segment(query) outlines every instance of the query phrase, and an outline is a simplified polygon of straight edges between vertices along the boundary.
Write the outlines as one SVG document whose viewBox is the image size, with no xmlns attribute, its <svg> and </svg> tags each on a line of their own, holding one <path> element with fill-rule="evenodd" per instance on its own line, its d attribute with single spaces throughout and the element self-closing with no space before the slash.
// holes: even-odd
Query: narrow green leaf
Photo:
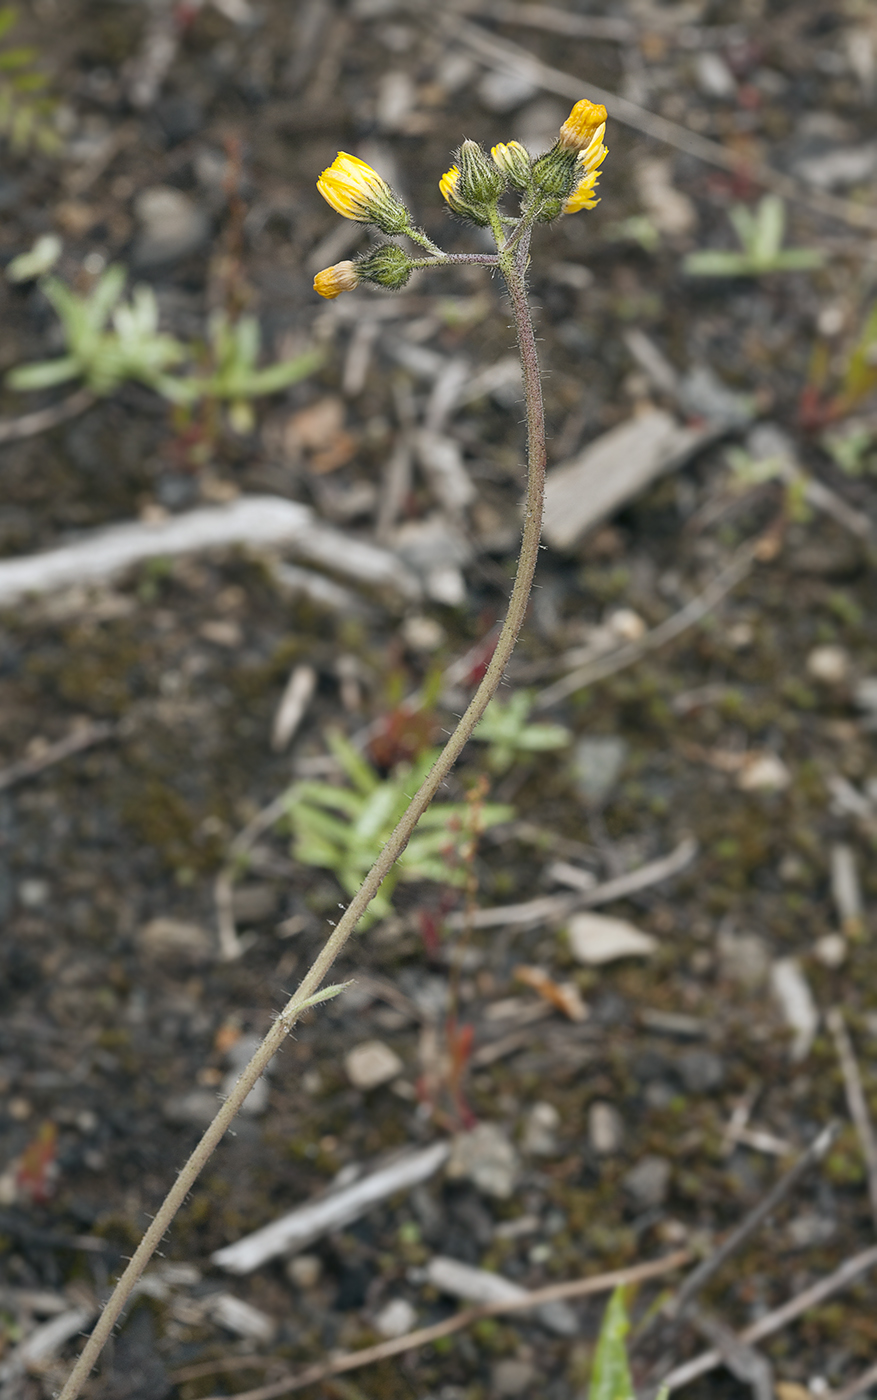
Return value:
<svg viewBox="0 0 877 1400">
<path fill-rule="evenodd" d="M 626 1337 L 630 1326 L 624 1299 L 624 1289 L 619 1286 L 613 1293 L 605 1312 L 598 1341 L 589 1391 L 588 1400 L 632 1400 L 634 1392 L 627 1356 Z"/>
</svg>

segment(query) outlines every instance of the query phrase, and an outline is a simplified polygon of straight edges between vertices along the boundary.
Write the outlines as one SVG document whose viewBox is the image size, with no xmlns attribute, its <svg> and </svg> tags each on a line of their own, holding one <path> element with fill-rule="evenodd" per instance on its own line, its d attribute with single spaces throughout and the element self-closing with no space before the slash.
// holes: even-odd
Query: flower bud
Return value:
<svg viewBox="0 0 877 1400">
<path fill-rule="evenodd" d="M 491 150 L 491 156 L 495 164 L 506 177 L 511 185 L 520 192 L 524 192 L 529 188 L 531 173 L 531 158 L 525 147 L 516 141 L 494 146 Z"/>
<path fill-rule="evenodd" d="M 383 178 L 365 162 L 345 152 L 339 152 L 334 162 L 322 174 L 317 183 L 318 190 L 332 207 L 342 216 L 358 222 L 373 224 L 389 235 L 403 234 L 410 227 L 410 213 Z"/>
<path fill-rule="evenodd" d="M 358 284 L 360 277 L 356 263 L 350 260 L 345 260 L 319 272 L 314 279 L 314 290 L 321 296 L 327 299 L 334 299 L 345 291 L 354 289 Z"/>
<path fill-rule="evenodd" d="M 599 200 L 592 196 L 607 149 L 602 143 L 606 120 L 605 108 L 584 99 L 577 103 L 561 128 L 558 140 L 553 148 L 535 162 L 532 173 L 533 188 L 542 197 L 537 218 L 537 222 L 550 222 L 561 214 L 593 207 Z"/>
<path fill-rule="evenodd" d="M 405 286 L 415 264 L 405 251 L 394 244 L 382 244 L 356 262 L 355 266 L 358 278 L 392 290 L 398 290 Z"/>
<path fill-rule="evenodd" d="M 505 189 L 505 177 L 502 171 L 490 163 L 482 149 L 475 141 L 466 140 L 457 153 L 457 162 L 440 180 L 440 191 L 453 212 L 480 226 L 488 226 L 490 222 L 490 212 Z"/>
<path fill-rule="evenodd" d="M 607 109 L 601 104 L 595 104 L 584 98 L 576 103 L 566 121 L 561 126 L 558 141 L 563 149 L 578 152 L 589 146 L 597 131 L 601 140 L 607 119 Z"/>
</svg>

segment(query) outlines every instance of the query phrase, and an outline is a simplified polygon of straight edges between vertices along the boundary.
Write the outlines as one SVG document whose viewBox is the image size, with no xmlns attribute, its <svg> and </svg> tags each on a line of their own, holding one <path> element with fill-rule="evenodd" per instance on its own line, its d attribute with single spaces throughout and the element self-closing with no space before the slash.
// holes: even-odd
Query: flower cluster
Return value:
<svg viewBox="0 0 877 1400">
<path fill-rule="evenodd" d="M 492 228 L 500 246 L 505 239 L 504 225 L 516 222 L 499 214 L 498 201 L 509 186 L 521 196 L 519 228 L 552 221 L 560 216 L 592 208 L 599 201 L 594 193 L 607 148 L 603 143 L 607 114 L 604 106 L 581 99 L 561 127 L 553 148 L 535 159 L 519 141 L 495 145 L 488 156 L 478 143 L 467 139 L 457 151 L 455 161 L 439 182 L 440 191 L 451 212 L 478 226 Z M 364 224 L 371 224 L 390 236 L 406 235 L 427 248 L 434 255 L 443 255 L 423 232 L 412 227 L 410 212 L 384 179 L 363 160 L 342 151 L 320 177 L 317 188 L 330 205 L 342 216 Z M 319 295 L 331 299 L 365 281 L 396 290 L 405 285 L 413 268 L 424 265 L 393 243 L 379 245 L 363 257 L 339 263 L 318 273 L 313 284 Z"/>
</svg>

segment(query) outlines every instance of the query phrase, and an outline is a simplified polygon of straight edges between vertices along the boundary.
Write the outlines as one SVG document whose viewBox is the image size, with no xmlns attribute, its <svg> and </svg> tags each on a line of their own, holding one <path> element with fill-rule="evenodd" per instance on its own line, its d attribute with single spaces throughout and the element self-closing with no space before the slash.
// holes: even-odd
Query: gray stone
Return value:
<svg viewBox="0 0 877 1400">
<path fill-rule="evenodd" d="M 148 922 L 139 932 L 138 940 L 143 951 L 156 958 L 169 959 L 177 958 L 187 961 L 201 961 L 210 957 L 215 951 L 215 941 L 205 929 L 192 922 L 165 917 L 159 917 Z"/>
<path fill-rule="evenodd" d="M 642 1158 L 622 1179 L 624 1187 L 633 1199 L 636 1205 L 644 1209 L 658 1207 L 664 1203 L 668 1195 L 672 1168 L 670 1162 L 665 1158 L 650 1153 Z"/>
<path fill-rule="evenodd" d="M 533 1387 L 536 1380 L 536 1369 L 531 1362 L 509 1358 L 494 1363 L 492 1374 L 492 1390 L 499 1396 L 518 1396 L 535 1393 Z"/>
<path fill-rule="evenodd" d="M 517 1181 L 519 1168 L 518 1155 L 504 1131 L 495 1124 L 483 1123 L 470 1132 L 456 1136 L 447 1169 L 450 1179 L 467 1179 L 486 1195 L 499 1199 L 507 1199 L 512 1195 Z"/>
<path fill-rule="evenodd" d="M 140 228 L 132 253 L 132 265 L 143 270 L 170 264 L 200 248 L 207 241 L 210 225 L 206 214 L 184 192 L 168 186 L 154 186 L 141 191 L 135 202 L 135 212 Z"/>
<path fill-rule="evenodd" d="M 345 1069 L 352 1086 L 362 1090 L 371 1090 L 389 1082 L 397 1077 L 402 1071 L 404 1067 L 400 1058 L 389 1046 L 378 1040 L 370 1040 L 357 1045 L 345 1057 Z"/>
<path fill-rule="evenodd" d="M 163 1113 L 167 1121 L 175 1125 L 205 1127 L 213 1120 L 220 1106 L 220 1098 L 216 1091 L 198 1089 L 185 1094 L 169 1098 L 163 1105 Z"/>
<path fill-rule="evenodd" d="M 588 1134 L 592 1150 L 599 1155 L 610 1155 L 619 1151 L 623 1138 L 623 1122 L 617 1109 L 612 1105 L 603 1101 L 596 1101 L 590 1105 L 588 1112 Z"/>
<path fill-rule="evenodd" d="M 685 1088 L 689 1093 L 698 1094 L 707 1093 L 721 1086 L 725 1076 L 724 1064 L 719 1056 L 708 1050 L 693 1048 L 682 1054 L 677 1061 L 677 1068 Z"/>
<path fill-rule="evenodd" d="M 556 1134 L 561 1122 L 559 1111 L 551 1104 L 543 1100 L 533 1105 L 527 1115 L 521 1145 L 524 1152 L 538 1156 L 553 1156 L 557 1151 Z"/>
<path fill-rule="evenodd" d="M 718 954 L 722 976 L 753 991 L 766 982 L 770 969 L 770 956 L 768 946 L 762 937 L 753 933 L 735 934 L 729 931 L 722 931 L 718 939 Z"/>
<path fill-rule="evenodd" d="M 628 753 L 628 744 L 620 736 L 590 736 L 580 739 L 575 745 L 573 758 L 572 771 L 576 787 L 588 804 L 598 804 L 604 801 L 615 787 Z"/>
</svg>

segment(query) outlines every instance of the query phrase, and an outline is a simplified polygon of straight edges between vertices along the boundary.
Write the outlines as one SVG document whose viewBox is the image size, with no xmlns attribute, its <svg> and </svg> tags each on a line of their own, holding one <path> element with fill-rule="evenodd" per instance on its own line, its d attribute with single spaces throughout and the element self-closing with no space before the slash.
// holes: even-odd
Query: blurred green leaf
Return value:
<svg viewBox="0 0 877 1400">
<path fill-rule="evenodd" d="M 613 1293 L 605 1311 L 596 1350 L 588 1396 L 588 1400 L 633 1400 L 634 1390 L 628 1364 L 626 1340 L 630 1325 L 625 1304 L 624 1289 L 618 1286 Z"/>
<path fill-rule="evenodd" d="M 757 276 L 780 271 L 812 270 L 824 266 L 825 256 L 819 249 L 794 248 L 784 249 L 782 244 L 786 223 L 785 205 L 778 196 L 769 194 L 763 197 L 754 213 L 740 203 L 728 212 L 743 251 L 700 250 L 688 255 L 683 261 L 683 270 L 687 275 L 721 277 Z"/>
</svg>

